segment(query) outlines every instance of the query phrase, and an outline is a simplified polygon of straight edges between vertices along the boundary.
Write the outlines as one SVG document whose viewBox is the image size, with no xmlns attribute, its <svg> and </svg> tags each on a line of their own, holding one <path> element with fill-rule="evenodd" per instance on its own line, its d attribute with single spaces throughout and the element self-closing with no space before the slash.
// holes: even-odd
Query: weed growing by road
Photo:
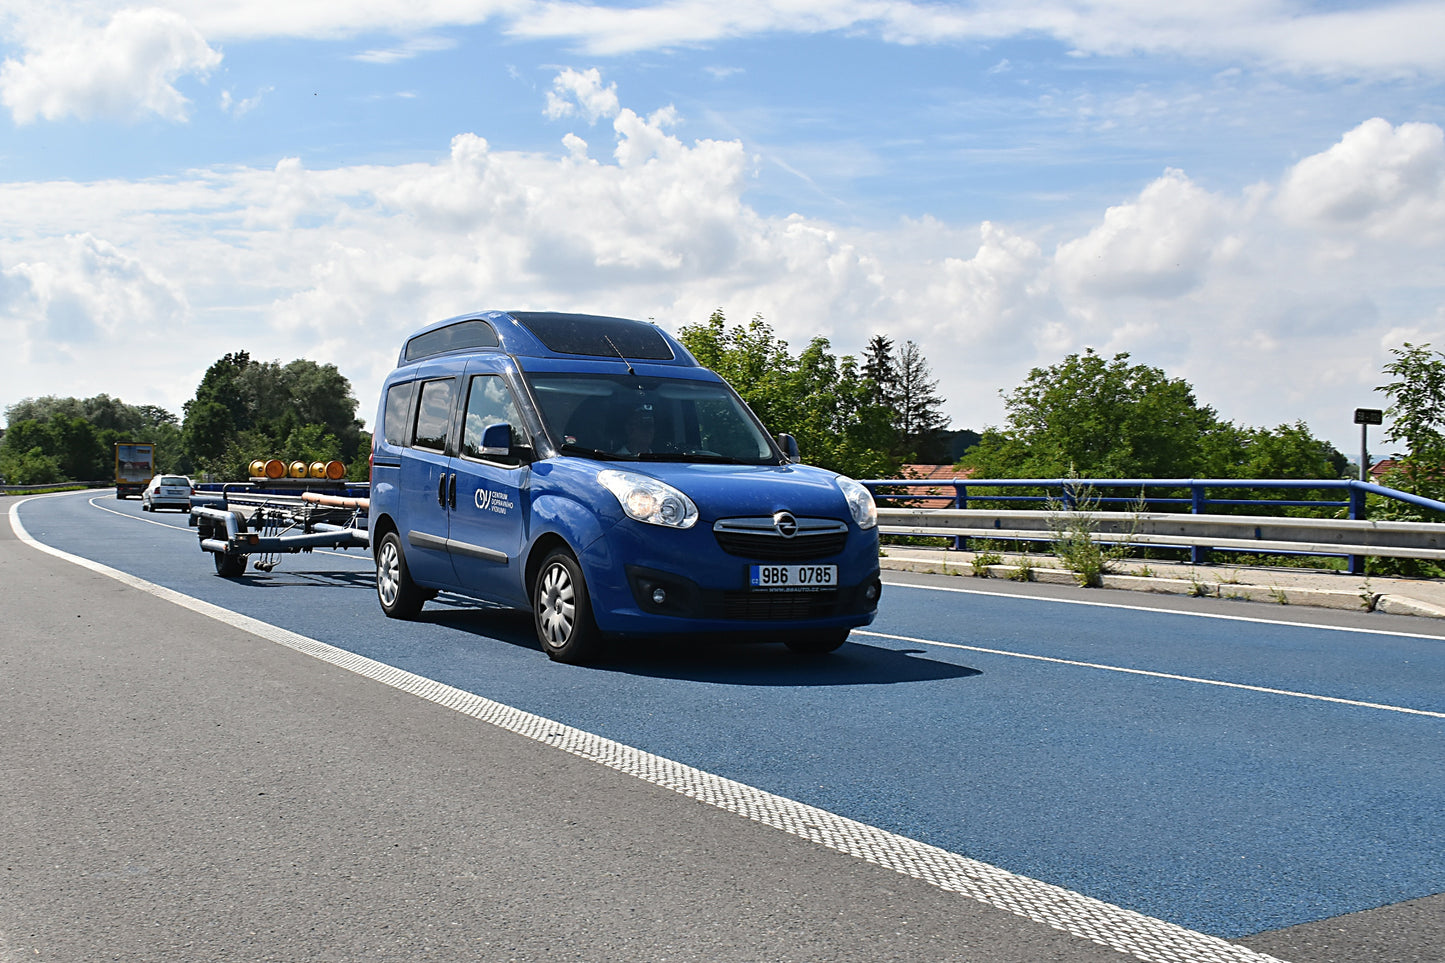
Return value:
<svg viewBox="0 0 1445 963">
<path fill-rule="evenodd" d="M 1102 576 L 1113 570 L 1118 561 L 1126 556 L 1139 522 L 1139 517 L 1147 509 L 1142 493 L 1134 508 L 1128 532 L 1120 536 L 1111 536 L 1112 544 L 1106 547 L 1097 539 L 1099 495 L 1092 485 L 1077 486 L 1077 474 L 1071 471 L 1066 488 L 1071 498 L 1069 502 L 1048 498 L 1049 525 L 1054 537 L 1054 553 L 1082 587 L 1099 587 L 1102 583 Z"/>
<path fill-rule="evenodd" d="M 990 550 L 976 552 L 971 561 L 972 572 L 975 577 L 984 578 L 991 577 L 990 566 L 997 565 L 1002 562 L 1002 556 L 997 552 Z"/>
</svg>

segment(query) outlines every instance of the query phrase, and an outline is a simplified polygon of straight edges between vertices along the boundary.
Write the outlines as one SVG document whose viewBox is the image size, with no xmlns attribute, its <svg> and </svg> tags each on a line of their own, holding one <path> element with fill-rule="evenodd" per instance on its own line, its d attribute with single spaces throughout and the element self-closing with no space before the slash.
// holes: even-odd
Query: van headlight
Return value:
<svg viewBox="0 0 1445 963">
<path fill-rule="evenodd" d="M 699 517 L 696 505 L 685 494 L 673 487 L 649 476 L 631 472 L 608 469 L 598 472 L 598 481 L 615 496 L 627 516 L 640 522 L 682 529 L 691 528 Z"/>
<path fill-rule="evenodd" d="M 845 476 L 837 476 L 836 481 L 844 496 L 856 524 L 862 529 L 867 530 L 877 526 L 877 510 L 873 497 L 866 487 L 854 480 Z"/>
</svg>

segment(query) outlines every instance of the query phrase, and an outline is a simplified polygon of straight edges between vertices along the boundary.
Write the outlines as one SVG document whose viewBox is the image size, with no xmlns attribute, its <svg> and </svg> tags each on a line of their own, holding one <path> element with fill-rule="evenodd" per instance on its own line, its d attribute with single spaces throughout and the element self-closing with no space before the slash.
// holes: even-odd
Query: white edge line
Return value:
<svg viewBox="0 0 1445 963">
<path fill-rule="evenodd" d="M 1441 642 L 1445 642 L 1443 636 L 1380 629 L 1329 625 L 1217 613 L 1197 612 L 1133 604 L 1029 595 L 902 582 L 883 582 L 885 586 L 891 587 L 1052 603 L 1155 613 L 1193 618 L 1221 620 L 1349 633 L 1369 634 Z"/>
<path fill-rule="evenodd" d="M 295 633 L 39 542 L 24 527 L 17 512 L 25 497 L 8 511 L 13 531 L 22 542 L 38 550 L 253 635 L 535 741 L 756 822 L 1052 928 L 1150 963 L 1283 963 L 1276 957 L 1060 887 L 1024 876 L 702 770 L 495 701 Z"/>
<path fill-rule="evenodd" d="M 942 647 L 1049 663 L 1241 690 L 1422 716 L 1445 719 L 1445 712 L 1441 712 L 1360 701 L 1289 690 L 1139 669 L 1086 662 L 935 640 L 931 640 L 859 629 L 855 629 L 853 633 L 901 642 Z"/>
</svg>

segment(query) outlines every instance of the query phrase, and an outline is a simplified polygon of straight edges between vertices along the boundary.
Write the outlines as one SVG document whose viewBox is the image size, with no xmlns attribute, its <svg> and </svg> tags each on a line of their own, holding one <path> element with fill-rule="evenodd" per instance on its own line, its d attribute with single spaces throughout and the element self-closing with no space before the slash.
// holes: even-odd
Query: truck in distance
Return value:
<svg viewBox="0 0 1445 963">
<path fill-rule="evenodd" d="M 116 499 L 123 499 L 132 495 L 141 496 L 147 484 L 155 474 L 154 465 L 154 445 L 147 443 L 125 442 L 116 442 L 114 448 Z"/>
</svg>

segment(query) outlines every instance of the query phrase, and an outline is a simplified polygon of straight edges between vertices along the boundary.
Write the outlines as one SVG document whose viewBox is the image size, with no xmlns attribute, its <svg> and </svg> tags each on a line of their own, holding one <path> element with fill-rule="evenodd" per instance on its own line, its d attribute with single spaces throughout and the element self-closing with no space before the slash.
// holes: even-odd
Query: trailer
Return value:
<svg viewBox="0 0 1445 963">
<path fill-rule="evenodd" d="M 254 569 L 264 572 L 274 571 L 284 554 L 308 553 L 317 548 L 369 548 L 367 521 L 369 498 L 351 496 L 341 487 L 322 491 L 252 484 L 224 486 L 220 492 L 200 492 L 191 498 L 190 524 L 198 529 L 200 550 L 212 554 L 217 575 L 232 578 L 243 575 L 249 559 Z"/>
</svg>

